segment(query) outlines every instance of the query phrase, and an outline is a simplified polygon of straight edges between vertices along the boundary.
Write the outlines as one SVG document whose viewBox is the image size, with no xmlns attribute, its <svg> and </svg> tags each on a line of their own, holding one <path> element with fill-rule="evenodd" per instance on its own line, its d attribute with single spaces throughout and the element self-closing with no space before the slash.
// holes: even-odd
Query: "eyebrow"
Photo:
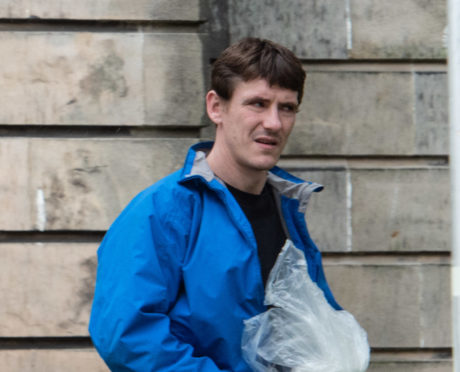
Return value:
<svg viewBox="0 0 460 372">
<path fill-rule="evenodd" d="M 262 97 L 263 96 L 252 96 L 247 98 L 242 101 L 243 104 L 248 104 L 255 101 L 270 102 L 270 99 Z M 300 105 L 296 102 L 288 100 L 289 101 L 283 101 L 279 102 L 279 104 L 284 105 L 291 105 L 295 108 L 298 108 L 299 106 Z"/>
<path fill-rule="evenodd" d="M 252 96 L 243 100 L 242 104 L 248 104 L 252 102 L 257 101 L 269 102 L 270 100 L 261 96 Z"/>
</svg>

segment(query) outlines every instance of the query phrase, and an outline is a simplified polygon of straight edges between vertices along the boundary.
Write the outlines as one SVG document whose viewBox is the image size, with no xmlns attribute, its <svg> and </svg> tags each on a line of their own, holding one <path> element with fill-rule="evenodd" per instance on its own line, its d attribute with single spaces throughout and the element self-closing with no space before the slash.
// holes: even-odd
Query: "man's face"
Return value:
<svg viewBox="0 0 460 372">
<path fill-rule="evenodd" d="M 298 107 L 297 92 L 277 86 L 270 86 L 265 79 L 257 79 L 247 82 L 238 82 L 234 90 L 232 98 L 227 102 L 219 98 L 220 102 L 218 121 L 211 118 L 217 123 L 216 143 L 225 154 L 226 161 L 234 162 L 232 165 L 243 171 L 255 171 L 268 170 L 276 164 L 293 128 Z"/>
</svg>

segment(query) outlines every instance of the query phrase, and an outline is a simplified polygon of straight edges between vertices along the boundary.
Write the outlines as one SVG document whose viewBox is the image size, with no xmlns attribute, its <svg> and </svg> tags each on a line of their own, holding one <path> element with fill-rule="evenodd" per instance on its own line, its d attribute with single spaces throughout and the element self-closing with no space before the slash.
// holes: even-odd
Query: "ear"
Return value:
<svg viewBox="0 0 460 372">
<path fill-rule="evenodd" d="M 210 90 L 206 96 L 206 107 L 208 116 L 216 125 L 220 125 L 222 122 L 222 114 L 224 107 L 224 103 L 222 99 L 214 90 Z"/>
</svg>

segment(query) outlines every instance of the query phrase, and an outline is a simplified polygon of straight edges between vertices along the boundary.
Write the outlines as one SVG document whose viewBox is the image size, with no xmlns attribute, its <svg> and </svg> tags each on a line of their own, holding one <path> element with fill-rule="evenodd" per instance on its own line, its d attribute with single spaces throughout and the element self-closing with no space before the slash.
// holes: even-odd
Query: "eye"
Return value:
<svg viewBox="0 0 460 372">
<path fill-rule="evenodd" d="M 265 107 L 265 102 L 260 100 L 257 100 L 252 102 L 252 106 L 259 108 L 261 108 Z"/>
<path fill-rule="evenodd" d="M 298 111 L 298 106 L 294 104 L 283 104 L 280 106 L 280 110 L 287 113 L 297 113 Z"/>
</svg>

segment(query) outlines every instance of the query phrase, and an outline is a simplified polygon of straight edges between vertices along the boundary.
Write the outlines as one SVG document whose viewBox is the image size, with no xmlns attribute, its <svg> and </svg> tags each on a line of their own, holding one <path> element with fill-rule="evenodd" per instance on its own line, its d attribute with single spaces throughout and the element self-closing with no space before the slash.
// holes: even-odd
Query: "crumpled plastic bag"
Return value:
<svg viewBox="0 0 460 372">
<path fill-rule="evenodd" d="M 269 308 L 267 311 L 245 321 L 242 342 L 243 357 L 253 370 L 259 372 L 281 371 L 300 372 L 363 372 L 368 368 L 370 351 L 366 333 L 350 313 L 343 310 L 336 310 L 329 305 L 322 291 L 311 279 L 307 271 L 307 265 L 304 254 L 288 240 L 282 250 L 270 274 L 266 288 L 265 303 Z"/>
</svg>

